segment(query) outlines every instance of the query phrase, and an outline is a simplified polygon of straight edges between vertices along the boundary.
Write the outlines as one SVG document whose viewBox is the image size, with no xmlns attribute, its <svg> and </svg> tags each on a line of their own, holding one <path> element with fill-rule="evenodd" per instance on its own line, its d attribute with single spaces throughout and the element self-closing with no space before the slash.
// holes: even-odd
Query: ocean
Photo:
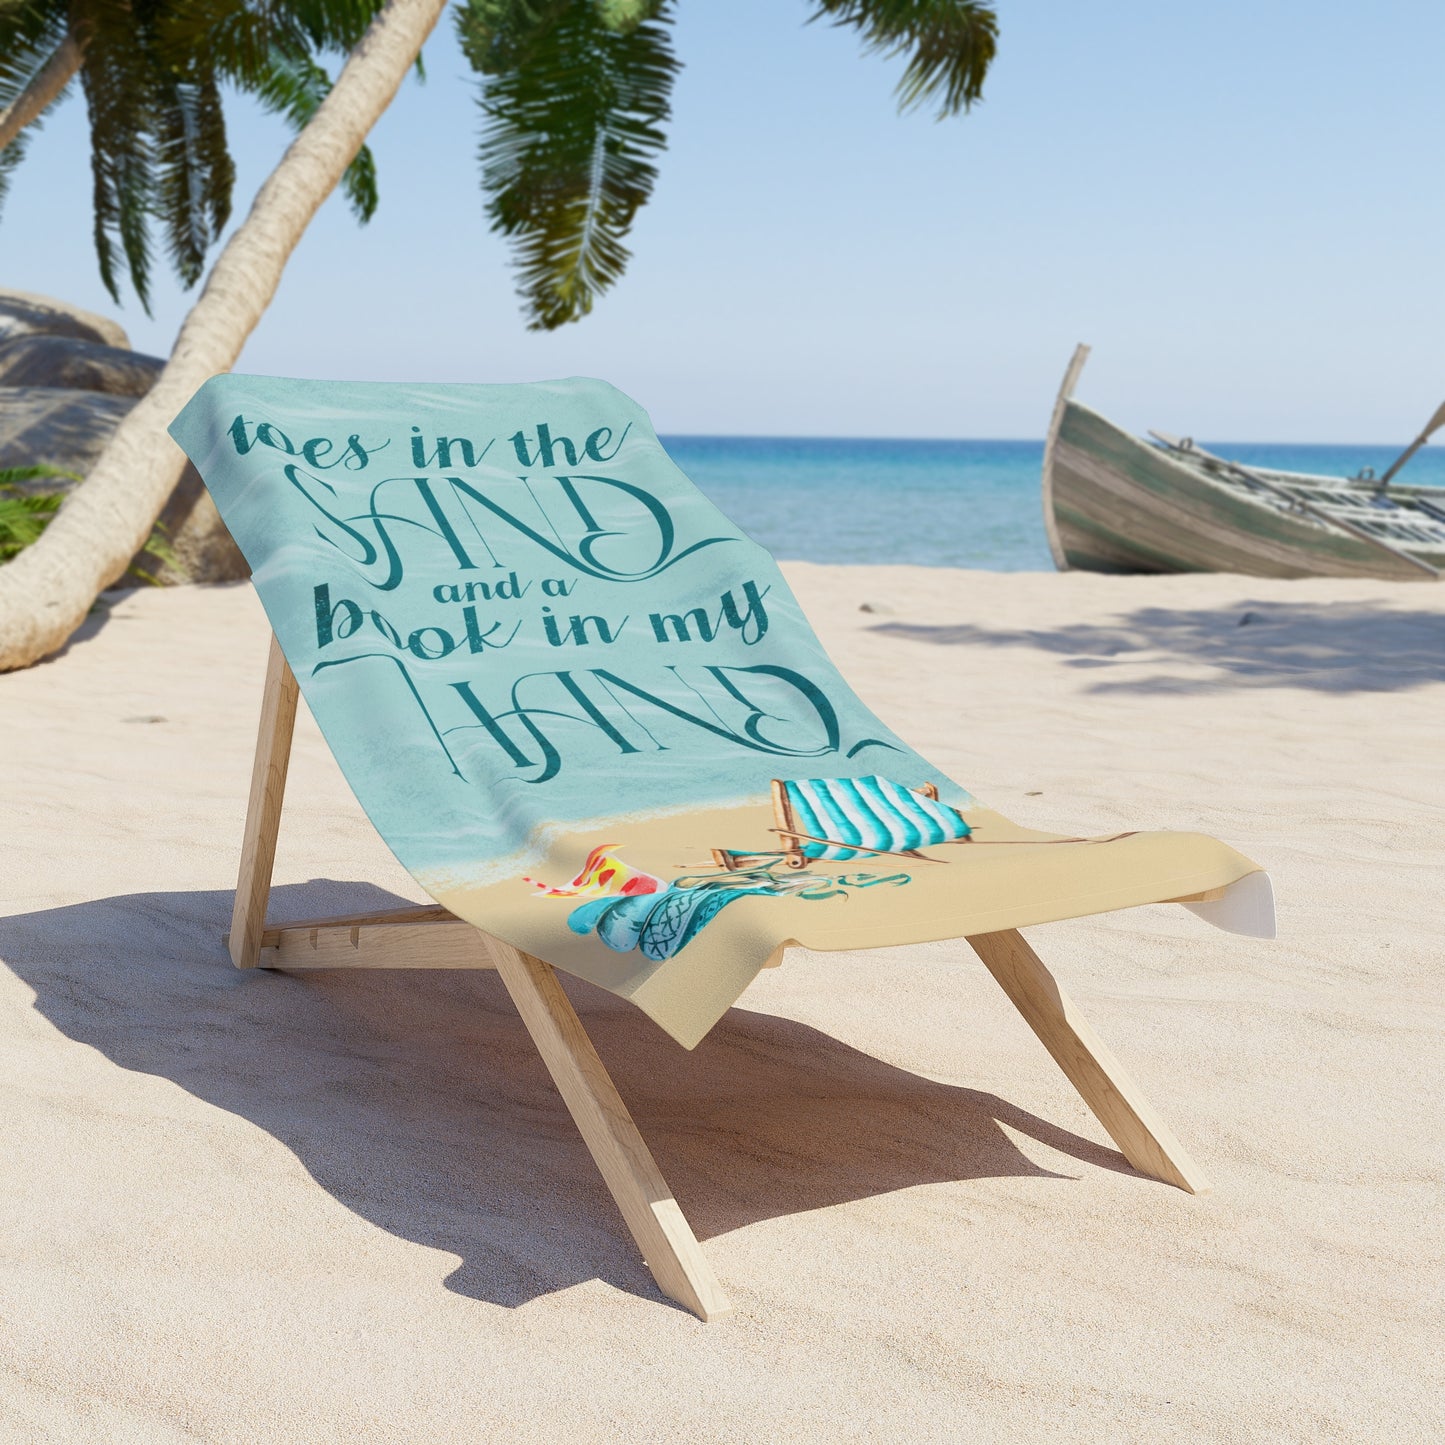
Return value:
<svg viewBox="0 0 1445 1445">
<path fill-rule="evenodd" d="M 670 436 L 661 438 L 674 461 L 726 514 L 780 558 L 839 564 L 894 563 L 1004 571 L 1053 570 L 1041 516 L 1040 484 L 1042 441 L 837 439 L 815 438 Z M 1340 476 L 1354 476 L 1362 466 L 1382 472 L 1404 446 L 1206 442 L 1202 445 L 1217 454 L 1262 466 Z M 1401 474 L 1401 481 L 1445 487 L 1445 447 L 1425 447 Z"/>
</svg>

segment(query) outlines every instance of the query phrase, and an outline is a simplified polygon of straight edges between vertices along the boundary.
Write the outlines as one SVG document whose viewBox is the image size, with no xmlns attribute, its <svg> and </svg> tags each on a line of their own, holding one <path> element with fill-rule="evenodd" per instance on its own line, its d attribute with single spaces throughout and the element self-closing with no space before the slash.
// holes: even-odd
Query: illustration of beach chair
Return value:
<svg viewBox="0 0 1445 1445">
<path fill-rule="evenodd" d="M 766 826 L 766 781 L 780 755 L 830 759 L 837 774 L 864 749 L 907 779 L 928 770 L 833 671 L 771 557 L 719 514 L 665 456 L 642 409 L 604 383 L 576 380 L 533 387 L 403 387 L 220 376 L 208 382 L 171 429 L 195 461 L 248 561 L 273 628 L 232 922 L 225 942 L 238 969 L 496 969 L 662 1292 L 706 1321 L 728 1311 L 729 1301 L 561 985 L 558 967 L 613 989 L 691 1048 L 756 976 L 819 923 L 820 948 L 874 948 L 933 938 L 966 940 L 1136 1170 L 1193 1193 L 1208 1188 L 1204 1177 L 1018 929 L 1153 902 L 1179 903 L 1222 929 L 1273 937 L 1273 898 L 1267 874 L 1225 844 L 1198 834 L 1136 834 L 1089 842 L 1023 830 L 983 808 L 968 821 L 929 784 L 911 787 L 877 775 L 772 780 L 772 812 L 786 871 L 731 872 L 750 855 L 721 849 L 723 870 L 699 881 L 687 820 L 688 788 L 733 767 L 741 786 L 718 816 Z M 438 903 L 345 916 L 271 922 L 266 912 L 300 685 L 327 742 L 382 836 Z M 564 427 L 596 455 L 599 474 L 519 477 L 511 463 L 430 481 L 394 459 L 366 476 L 366 442 L 427 432 L 456 454 L 464 444 L 441 430 L 468 427 L 504 438 L 526 465 L 563 465 Z M 557 775 L 561 730 L 594 749 L 615 748 L 618 773 L 577 766 L 575 819 L 593 819 L 569 852 L 535 854 L 552 823 L 539 784 Z M 523 860 L 479 902 L 427 865 L 407 861 L 420 844 L 500 836 L 492 864 Z M 539 558 L 529 579 L 511 570 L 490 622 L 473 607 L 476 554 L 491 562 L 445 510 L 453 501 L 487 546 Z M 805 866 L 900 854 L 925 863 L 903 877 L 809 880 Z M 489 639 L 527 589 L 532 632 L 516 659 Z M 648 788 L 666 839 L 649 854 L 629 829 Z M 679 947 L 616 951 L 668 923 Z M 402 587 L 398 535 L 429 563 Z M 707 890 L 710 922 L 676 904 L 692 888 Z M 566 525 L 538 530 L 539 493 Z M 935 909 L 923 934 L 914 902 L 930 889 Z M 643 685 L 624 665 L 630 644 L 634 663 L 664 680 Z M 642 540 L 626 554 L 626 518 L 636 518 Z M 590 590 L 568 604 L 564 571 Z M 417 682 L 435 666 L 438 680 L 425 700 Z M 694 681 L 660 692 L 687 665 Z M 497 833 L 518 816 L 532 832 Z M 606 793 L 582 796 L 599 775 Z"/>
<path fill-rule="evenodd" d="M 788 868 L 801 869 L 810 861 L 846 861 L 882 855 L 929 861 L 921 848 L 970 840 L 972 829 L 958 810 L 939 802 L 937 786 L 929 781 L 911 790 L 882 776 L 853 779 L 772 780 L 771 789 L 777 832 L 786 846 L 783 857 Z M 714 860 L 729 871 L 736 871 L 748 858 L 765 856 L 724 849 L 713 849 Z"/>
</svg>

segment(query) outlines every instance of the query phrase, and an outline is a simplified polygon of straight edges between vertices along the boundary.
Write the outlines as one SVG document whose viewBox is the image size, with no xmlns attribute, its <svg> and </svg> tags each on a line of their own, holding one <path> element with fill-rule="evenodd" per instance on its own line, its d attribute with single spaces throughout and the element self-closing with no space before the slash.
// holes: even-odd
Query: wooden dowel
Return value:
<svg viewBox="0 0 1445 1445">
<path fill-rule="evenodd" d="M 732 1309 L 693 1233 L 550 965 L 495 939 L 488 937 L 488 945 L 499 973 L 661 1291 L 707 1322 Z"/>
<path fill-rule="evenodd" d="M 1207 1193 L 1210 1184 L 1116 1058 L 1079 1012 L 1017 929 L 969 937 L 969 943 L 1135 1169 L 1194 1194 Z"/>
<path fill-rule="evenodd" d="M 239 874 L 228 943 L 232 960 L 238 968 L 255 968 L 259 962 L 299 691 L 298 685 L 277 639 L 273 634 L 268 661 Z"/>
</svg>

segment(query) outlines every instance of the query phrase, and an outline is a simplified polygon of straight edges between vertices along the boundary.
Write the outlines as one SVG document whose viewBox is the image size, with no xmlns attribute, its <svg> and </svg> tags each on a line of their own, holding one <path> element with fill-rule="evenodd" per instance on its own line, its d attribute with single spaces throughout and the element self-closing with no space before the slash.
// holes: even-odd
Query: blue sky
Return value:
<svg viewBox="0 0 1445 1445">
<path fill-rule="evenodd" d="M 586 321 L 546 336 L 524 330 L 504 245 L 487 232 L 477 180 L 475 90 L 446 18 L 427 49 L 428 82 L 411 81 L 373 134 L 382 200 L 376 221 L 360 229 L 336 199 L 314 221 L 237 370 L 330 378 L 514 381 L 584 373 L 607 378 L 641 401 L 662 431 L 812 435 L 1039 437 L 1074 341 L 1096 348 L 1078 395 L 1126 424 L 1233 440 L 1404 441 L 1445 394 L 1445 224 L 1440 155 L 1445 133 L 1445 8 L 1433 0 L 1379 0 L 1367 9 L 1330 0 L 1224 0 L 1204 7 L 1121 0 L 1088 7 L 1000 2 L 1001 50 L 980 108 L 953 122 L 897 116 L 891 94 L 899 63 L 863 55 L 853 32 L 806 25 L 807 0 L 679 0 L 676 111 L 656 197 L 634 227 L 630 273 Z M 55 294 L 114 314 L 92 260 L 83 101 L 76 93 L 37 137 L 0 222 L 0 284 Z M 241 215 L 287 139 L 277 123 L 238 103 L 230 110 Z M 168 351 L 188 299 L 161 279 L 152 322 L 131 298 L 119 314 L 139 349 Z"/>
</svg>

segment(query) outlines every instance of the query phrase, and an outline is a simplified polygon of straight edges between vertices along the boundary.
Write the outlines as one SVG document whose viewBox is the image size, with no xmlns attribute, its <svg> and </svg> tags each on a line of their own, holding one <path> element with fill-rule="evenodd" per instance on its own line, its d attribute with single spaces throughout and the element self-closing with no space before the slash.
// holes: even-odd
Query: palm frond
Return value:
<svg viewBox="0 0 1445 1445">
<path fill-rule="evenodd" d="M 619 31 L 627 30 L 647 20 L 657 18 L 662 8 L 662 0 L 596 0 L 600 19 L 607 28 Z"/>
<path fill-rule="evenodd" d="M 34 76 L 62 43 L 67 33 L 67 11 L 65 5 L 52 0 L 48 3 L 0 3 L 0 109 L 5 109 L 24 91 Z"/>
<path fill-rule="evenodd" d="M 298 133 L 313 117 L 333 86 L 328 72 L 315 58 L 316 51 L 348 51 L 360 40 L 384 0 L 288 0 L 259 4 L 238 0 L 182 0 L 169 6 L 158 28 L 161 51 L 171 64 L 193 65 L 202 54 L 216 76 L 257 97 L 268 110 L 283 117 Z M 360 222 L 370 220 L 377 205 L 376 167 L 372 153 L 364 146 L 343 175 L 342 188 Z"/>
<path fill-rule="evenodd" d="M 47 463 L 35 463 L 0 469 L 0 490 L 15 490 L 19 484 L 32 481 L 56 479 L 77 483 L 83 480 L 81 474 Z"/>
<path fill-rule="evenodd" d="M 29 138 L 29 132 L 23 132 L 14 138 L 4 150 L 0 152 L 0 214 L 3 214 L 4 203 L 7 196 L 12 175 L 24 158 Z M 40 122 L 33 123 L 29 130 L 38 129 Z"/>
<path fill-rule="evenodd" d="M 454 14 L 463 50 L 474 69 L 484 76 L 499 75 L 515 69 L 546 32 L 571 5 L 574 0 L 465 0 Z M 585 5 L 593 0 L 581 0 Z"/>
<path fill-rule="evenodd" d="M 314 43 L 289 4 L 264 3 L 252 4 L 244 0 L 176 0 L 157 14 L 155 29 L 156 51 L 163 64 L 185 67 L 203 56 L 218 75 L 245 91 L 253 81 L 265 76 L 274 51 L 306 54 Z"/>
<path fill-rule="evenodd" d="M 154 118 L 156 173 L 154 208 L 165 230 L 171 262 L 184 287 L 190 288 L 203 273 L 207 252 L 223 231 L 230 214 L 235 168 L 229 153 L 219 91 L 213 74 L 203 72 L 194 79 L 160 76 L 155 89 Z"/>
<path fill-rule="evenodd" d="M 161 586 L 166 584 L 156 569 L 143 563 L 141 558 L 150 558 L 172 572 L 180 580 L 186 580 L 184 565 L 171 543 L 168 527 L 157 521 L 135 560 L 127 570 L 126 575 L 134 578 L 143 585 Z"/>
<path fill-rule="evenodd" d="M 293 21 L 302 27 L 316 50 L 323 51 L 349 52 L 358 44 L 382 7 L 384 0 L 288 0 L 284 7 Z"/>
<path fill-rule="evenodd" d="M 73 472 L 45 464 L 0 469 L 0 564 L 7 562 L 38 539 L 66 501 L 66 494 L 27 491 L 17 484 L 42 479 L 60 479 L 78 483 L 84 479 Z M 183 566 L 170 541 L 168 529 L 157 521 L 141 550 L 141 555 L 152 558 L 175 573 L 183 575 Z M 126 572 L 142 583 L 159 585 L 161 580 L 152 570 L 134 562 Z"/>
<path fill-rule="evenodd" d="M 250 89 L 268 109 L 283 116 L 298 132 L 307 124 L 331 90 L 332 82 L 328 72 L 306 52 L 290 53 L 275 47 L 268 55 L 264 68 L 259 68 L 250 78 Z M 364 223 L 372 218 L 378 202 L 377 179 L 374 157 L 368 147 L 363 145 L 343 175 L 341 186 L 358 221 Z"/>
<path fill-rule="evenodd" d="M 480 102 L 486 120 L 479 154 L 491 228 L 514 240 L 520 291 L 532 329 L 552 329 L 589 313 L 596 298 L 621 277 L 630 255 L 623 243 L 639 208 L 649 199 L 658 173 L 652 161 L 667 144 L 661 127 L 670 116 L 669 93 L 679 66 L 670 47 L 671 0 L 626 4 L 610 0 L 470 0 L 459 8 L 458 23 L 465 54 L 484 79 Z"/>
<path fill-rule="evenodd" d="M 998 20 L 990 0 L 817 0 L 811 20 L 829 19 L 836 26 L 853 26 L 862 35 L 866 50 L 892 56 L 906 54 L 909 60 L 896 90 L 901 111 L 937 101 L 939 120 L 966 111 L 981 98 L 983 83 L 997 48 Z"/>
<path fill-rule="evenodd" d="M 123 256 L 131 284 L 149 315 L 150 244 L 148 224 L 155 184 L 151 131 L 153 124 L 153 77 L 149 54 L 135 39 L 138 18 L 126 0 L 92 0 L 85 7 L 76 30 L 84 53 L 80 74 L 89 113 L 93 186 L 94 244 L 102 280 L 113 299 L 120 303 L 117 250 Z"/>
<path fill-rule="evenodd" d="M 222 85 L 258 96 L 300 131 L 331 91 L 331 77 L 316 58 L 318 51 L 350 51 L 361 39 L 386 0 L 0 0 L 0 110 L 21 94 L 69 36 L 82 51 L 80 74 L 90 125 L 95 250 L 102 281 L 117 303 L 126 276 L 148 314 L 152 221 L 160 222 L 170 263 L 185 286 L 194 285 L 229 218 L 235 176 L 224 125 Z M 363 147 L 344 175 L 342 187 L 360 221 L 371 219 L 378 201 L 374 156 Z M 24 156 L 28 134 L 22 133 L 0 152 L 0 203 L 4 198 L 9 178 Z"/>
<path fill-rule="evenodd" d="M 64 6 L 59 4 L 12 3 L 0 6 L 0 112 L 7 110 L 20 97 L 63 42 L 67 33 L 67 19 Z M 30 136 L 41 127 L 41 121 L 37 119 L 0 152 L 0 211 L 7 195 L 11 176 L 23 159 Z M 64 98 L 66 91 L 62 91 L 53 104 Z"/>
<path fill-rule="evenodd" d="M 4 480 L 0 480 L 0 563 L 5 562 L 38 539 L 62 503 L 63 497 L 57 494 L 24 492 Z M 31 468 L 11 469 L 17 480 L 30 480 L 29 476 L 18 475 L 33 472 Z"/>
</svg>

